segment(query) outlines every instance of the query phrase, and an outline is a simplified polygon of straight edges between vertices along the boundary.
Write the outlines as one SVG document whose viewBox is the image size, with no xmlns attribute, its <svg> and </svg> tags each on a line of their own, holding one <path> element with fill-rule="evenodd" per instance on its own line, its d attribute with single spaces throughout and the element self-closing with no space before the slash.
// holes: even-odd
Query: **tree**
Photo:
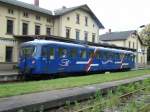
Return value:
<svg viewBox="0 0 150 112">
<path fill-rule="evenodd" d="M 147 55 L 148 53 L 147 58 L 149 62 L 150 60 L 150 47 L 148 47 Z"/>
<path fill-rule="evenodd" d="M 146 42 L 147 46 L 148 44 L 150 48 L 150 24 L 146 26 L 145 27 L 140 33 L 140 38 L 141 36 L 144 41 L 145 44 Z"/>
<path fill-rule="evenodd" d="M 148 45 L 148 49 L 147 54 L 148 61 L 150 61 L 150 24 L 146 26 L 145 27 L 140 33 L 140 37 L 142 37 L 143 42 Z"/>
</svg>

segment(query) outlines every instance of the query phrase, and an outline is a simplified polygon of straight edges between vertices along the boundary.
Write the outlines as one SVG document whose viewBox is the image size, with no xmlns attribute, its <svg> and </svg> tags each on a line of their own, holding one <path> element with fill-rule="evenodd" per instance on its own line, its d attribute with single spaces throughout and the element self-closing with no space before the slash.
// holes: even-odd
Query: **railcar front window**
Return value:
<svg viewBox="0 0 150 112">
<path fill-rule="evenodd" d="M 21 50 L 21 56 L 29 57 L 33 56 L 35 51 L 35 47 L 33 46 L 29 46 L 27 47 L 22 47 Z"/>
<path fill-rule="evenodd" d="M 135 60 L 135 55 L 130 56 L 132 57 L 132 62 L 136 61 Z"/>
</svg>

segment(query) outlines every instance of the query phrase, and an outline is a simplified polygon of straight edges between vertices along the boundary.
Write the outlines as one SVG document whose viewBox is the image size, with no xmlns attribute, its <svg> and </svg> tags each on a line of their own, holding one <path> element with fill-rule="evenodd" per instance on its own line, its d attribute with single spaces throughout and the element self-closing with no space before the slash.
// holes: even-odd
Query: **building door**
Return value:
<svg viewBox="0 0 150 112">
<path fill-rule="evenodd" d="M 6 62 L 12 62 L 13 49 L 13 47 L 6 47 Z"/>
</svg>

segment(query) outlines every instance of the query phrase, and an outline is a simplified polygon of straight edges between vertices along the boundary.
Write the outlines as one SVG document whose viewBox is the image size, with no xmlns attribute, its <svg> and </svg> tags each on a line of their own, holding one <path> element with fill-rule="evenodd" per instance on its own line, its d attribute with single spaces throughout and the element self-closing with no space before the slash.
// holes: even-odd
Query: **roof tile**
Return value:
<svg viewBox="0 0 150 112">
<path fill-rule="evenodd" d="M 116 32 L 112 32 L 101 35 L 100 36 L 100 40 L 103 41 L 109 41 L 122 40 L 126 40 L 129 36 L 135 32 L 135 30 L 130 30 L 132 31 L 126 31 Z"/>
<path fill-rule="evenodd" d="M 43 8 L 41 8 L 37 6 L 30 4 L 26 3 L 16 0 L 0 0 L 0 2 L 12 5 L 24 8 L 32 10 L 38 12 L 50 15 L 52 15 L 52 12 L 49 10 L 47 10 Z"/>
</svg>

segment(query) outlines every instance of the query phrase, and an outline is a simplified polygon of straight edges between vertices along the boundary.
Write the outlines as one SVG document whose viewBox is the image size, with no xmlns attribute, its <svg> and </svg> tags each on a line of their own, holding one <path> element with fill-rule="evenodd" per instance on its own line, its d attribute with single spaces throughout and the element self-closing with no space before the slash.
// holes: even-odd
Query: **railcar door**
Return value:
<svg viewBox="0 0 150 112">
<path fill-rule="evenodd" d="M 123 56 L 122 53 L 118 52 L 116 52 L 115 55 L 115 69 L 118 70 L 122 69 L 122 65 L 124 58 L 123 60 Z"/>
<path fill-rule="evenodd" d="M 107 70 L 112 70 L 112 65 L 113 61 L 111 55 L 110 56 L 110 51 L 102 51 L 102 68 L 104 71 Z"/>
<path fill-rule="evenodd" d="M 85 72 L 86 71 L 86 67 L 88 63 L 87 54 L 87 49 L 85 48 L 78 48 L 78 55 L 76 63 L 76 72 Z"/>
<path fill-rule="evenodd" d="M 114 70 L 115 70 L 116 66 L 115 68 L 115 52 L 114 51 L 110 51 L 110 55 L 111 63 L 110 64 L 111 68 L 109 69 Z"/>
<path fill-rule="evenodd" d="M 78 57 L 77 53 L 78 55 L 78 48 L 76 47 L 70 47 L 69 52 L 69 57 L 68 57 L 70 64 L 69 62 L 68 72 L 72 73 L 70 72 L 76 72 L 78 67 L 79 66 L 75 63 L 79 60 L 77 59 Z"/>
<path fill-rule="evenodd" d="M 57 62 L 57 68 L 56 66 L 58 73 L 62 73 L 69 72 L 70 63 L 69 56 L 69 48 L 62 46 L 59 45 L 58 47 L 58 51 L 57 55 L 58 53 L 57 58 L 58 56 L 57 60 L 56 64 Z"/>
<path fill-rule="evenodd" d="M 23 46 L 21 49 L 20 56 L 20 60 L 19 67 L 20 71 L 26 74 L 32 73 L 31 72 L 31 71 L 33 67 L 33 66 L 32 62 L 36 52 L 36 47 L 31 45 L 27 46 Z"/>
<path fill-rule="evenodd" d="M 42 49 L 42 64 L 43 72 L 47 74 L 57 73 L 56 67 L 55 52 L 55 47 L 52 45 L 46 45 L 48 46 L 44 46 Z"/>
<path fill-rule="evenodd" d="M 98 69 L 95 71 L 102 71 L 103 70 L 102 65 L 102 56 L 101 55 L 102 53 L 100 48 L 99 50 L 97 50 L 95 58 L 96 58 L 95 64 L 96 62 L 98 65 Z"/>
<path fill-rule="evenodd" d="M 48 46 L 42 46 L 41 51 L 41 65 L 40 69 L 41 73 L 46 74 L 48 74 Z"/>
<path fill-rule="evenodd" d="M 133 67 L 134 67 L 133 64 L 133 58 L 131 54 L 129 53 L 127 53 L 125 57 L 125 61 L 124 65 L 125 63 L 125 68 L 129 69 Z"/>
<path fill-rule="evenodd" d="M 56 73 L 57 73 L 57 65 L 56 52 L 56 47 L 54 45 L 50 45 L 49 47 L 48 45 L 48 72 L 49 74 Z"/>
</svg>

